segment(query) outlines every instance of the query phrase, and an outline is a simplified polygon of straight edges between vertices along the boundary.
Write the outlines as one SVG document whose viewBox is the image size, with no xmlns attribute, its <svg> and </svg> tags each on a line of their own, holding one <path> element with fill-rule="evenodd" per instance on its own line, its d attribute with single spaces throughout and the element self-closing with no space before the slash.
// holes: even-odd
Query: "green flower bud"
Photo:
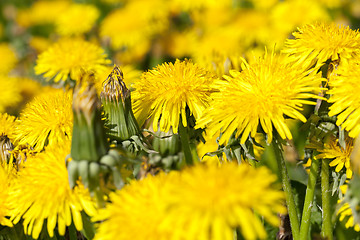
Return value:
<svg viewBox="0 0 360 240">
<path fill-rule="evenodd" d="M 79 82 L 74 88 L 73 101 L 73 108 L 74 118 L 72 142 L 71 153 L 71 157 L 76 161 L 82 160 L 93 161 L 98 161 L 101 157 L 107 153 L 109 147 L 106 137 L 104 126 L 104 121 L 102 120 L 101 107 L 101 103 L 97 96 L 94 84 L 94 77 L 92 74 L 84 73 Z"/>
<path fill-rule="evenodd" d="M 122 141 L 130 139 L 131 136 L 137 135 L 142 137 L 142 134 L 132 111 L 130 90 L 126 86 L 123 80 L 123 74 L 119 67 L 115 66 L 113 70 L 105 81 L 103 85 L 103 89 L 101 93 L 101 99 L 108 122 L 109 126 L 111 130 L 109 134 L 110 138 L 121 142 Z"/>
</svg>

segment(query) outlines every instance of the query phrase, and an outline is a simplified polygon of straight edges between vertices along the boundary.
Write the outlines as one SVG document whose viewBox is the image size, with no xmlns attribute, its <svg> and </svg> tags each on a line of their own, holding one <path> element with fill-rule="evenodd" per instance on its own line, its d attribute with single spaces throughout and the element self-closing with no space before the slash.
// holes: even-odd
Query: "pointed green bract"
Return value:
<svg viewBox="0 0 360 240">
<path fill-rule="evenodd" d="M 123 74 L 121 70 L 116 66 L 115 66 L 113 70 L 108 77 L 104 83 L 103 90 L 101 93 L 101 100 L 104 107 L 104 111 L 107 117 L 108 123 L 110 130 L 109 134 L 110 138 L 121 142 L 122 141 L 130 139 L 130 137 L 135 135 L 142 136 L 140 129 L 132 111 L 130 90 L 126 86 L 123 80 Z"/>
</svg>

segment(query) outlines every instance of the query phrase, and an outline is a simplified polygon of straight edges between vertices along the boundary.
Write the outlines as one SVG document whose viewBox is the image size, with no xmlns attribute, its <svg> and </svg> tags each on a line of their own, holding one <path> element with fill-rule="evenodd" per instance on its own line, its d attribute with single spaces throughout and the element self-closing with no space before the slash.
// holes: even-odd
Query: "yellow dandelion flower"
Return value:
<svg viewBox="0 0 360 240">
<path fill-rule="evenodd" d="M 93 5 L 87 4 L 73 4 L 67 8 L 56 20 L 55 24 L 56 26 L 56 30 L 60 35 L 65 36 L 77 35 L 85 33 L 91 30 L 93 27 L 100 14 L 99 10 Z"/>
<path fill-rule="evenodd" d="M 192 168 L 188 168 L 180 173 L 180 178 L 170 200 L 173 208 L 170 215 L 174 218 L 174 223 L 168 221 L 176 236 L 184 236 L 184 239 L 234 239 L 234 233 L 233 229 L 239 227 L 241 232 L 245 239 L 266 239 L 266 232 L 260 218 L 254 214 L 254 211 L 270 223 L 275 226 L 279 224 L 277 214 L 286 212 L 284 205 L 284 195 L 281 190 L 274 188 L 273 184 L 276 182 L 276 176 L 270 173 L 270 171 L 264 167 L 255 169 L 245 164 L 239 166 L 235 163 L 224 164 L 219 167 L 215 165 L 198 165 Z"/>
<path fill-rule="evenodd" d="M 101 222 L 95 238 L 104 240 L 111 239 L 179 239 L 184 240 L 189 239 L 234 239 L 234 229 L 239 227 L 245 239 L 266 239 L 266 232 L 260 219 L 254 212 L 262 216 L 271 224 L 278 225 L 277 213 L 285 213 L 286 209 L 283 204 L 284 194 L 274 186 L 277 177 L 264 167 L 256 169 L 246 165 L 238 165 L 233 163 L 219 166 L 198 164 L 181 172 L 172 172 L 168 175 L 162 174 L 154 177 L 150 176 L 140 181 L 134 181 L 123 189 L 111 195 L 111 203 L 104 209 L 99 212 L 99 216 L 92 220 Z M 142 231 L 138 231 L 138 226 L 147 226 Z"/>
<path fill-rule="evenodd" d="M 296 39 L 288 39 L 285 44 L 286 48 L 282 52 L 289 54 L 293 59 L 307 67 L 309 67 L 315 63 L 320 66 L 329 59 L 334 60 L 340 59 L 346 62 L 348 60 L 352 58 L 360 56 L 360 35 L 358 31 L 351 30 L 347 25 L 347 27 L 335 24 L 335 23 L 328 24 L 324 23 L 316 23 L 314 24 L 308 24 L 298 29 L 293 35 Z"/>
<path fill-rule="evenodd" d="M 44 0 L 34 1 L 30 8 L 19 10 L 16 21 L 21 26 L 26 27 L 35 26 L 33 25 L 53 24 L 56 18 L 53 16 L 57 16 L 62 15 L 64 11 L 70 4 L 70 0 L 54 0 L 50 1 Z"/>
<path fill-rule="evenodd" d="M 326 92 L 331 95 L 328 101 L 333 104 L 329 108 L 329 116 L 333 116 L 337 115 L 337 119 L 336 124 L 349 132 L 349 136 L 355 138 L 360 134 L 360 98 L 359 94 L 360 88 L 360 82 L 358 77 L 360 73 L 359 65 L 355 65 L 350 64 L 349 67 L 340 67 L 336 70 L 336 74 L 332 76 L 329 82 L 330 89 Z"/>
<path fill-rule="evenodd" d="M 13 142 L 14 142 L 15 136 L 15 117 L 7 114 L 8 113 L 0 113 L 0 136 L 6 136 Z"/>
<path fill-rule="evenodd" d="M 236 137 L 241 136 L 240 142 L 244 144 L 248 136 L 255 137 L 259 124 L 267 135 L 267 142 L 271 143 L 273 134 L 273 127 L 277 131 L 282 138 L 292 139 L 292 135 L 285 121 L 284 115 L 305 122 L 306 118 L 300 113 L 304 104 L 316 105 L 307 98 L 319 98 L 316 93 L 320 91 L 319 87 L 322 80 L 319 76 L 312 73 L 306 72 L 287 63 L 283 55 L 267 54 L 250 65 L 244 61 L 244 70 L 240 72 L 238 71 L 230 71 L 230 76 L 224 76 L 225 80 L 219 80 L 214 82 L 219 91 L 210 96 L 214 99 L 210 104 L 197 124 L 197 128 L 206 126 L 210 129 L 208 134 L 214 134 L 219 130 L 223 133 L 219 141 L 220 144 L 226 143 L 232 134 L 236 131 Z"/>
<path fill-rule="evenodd" d="M 325 143 L 323 148 L 321 149 L 317 149 L 317 151 L 321 153 L 315 157 L 319 159 L 323 158 L 332 159 L 334 159 L 328 164 L 332 167 L 336 166 L 335 170 L 336 172 L 340 172 L 344 167 L 346 168 L 346 172 L 347 178 L 352 178 L 353 171 L 350 165 L 350 156 L 352 152 L 353 148 L 353 143 L 354 143 L 353 139 L 348 137 L 347 139 L 346 137 L 346 147 L 344 150 L 340 145 L 338 139 L 334 138 L 331 139 L 329 143 Z"/>
<path fill-rule="evenodd" d="M 1 163 L 0 165 L 0 183 L 1 181 L 0 188 L 0 225 L 12 227 L 13 225 L 11 221 L 6 217 L 10 215 L 9 197 L 10 187 L 10 182 L 7 174 Z"/>
<path fill-rule="evenodd" d="M 8 74 L 16 65 L 18 60 L 15 52 L 10 46 L 9 44 L 5 43 L 0 43 L 0 74 Z M 5 86 L 7 85 L 3 85 L 1 86 Z"/>
<path fill-rule="evenodd" d="M 56 145 L 62 143 L 67 140 L 71 139 L 73 119 L 72 104 L 72 97 L 70 92 L 65 92 L 60 89 L 53 89 L 36 97 L 30 102 L 26 106 L 20 114 L 20 117 L 18 121 L 17 140 L 20 144 L 28 144 L 33 147 L 35 151 L 40 151 L 47 145 Z"/>
<path fill-rule="evenodd" d="M 83 226 L 81 212 L 84 211 L 90 216 L 95 215 L 96 211 L 94 202 L 91 199 L 87 189 L 81 185 L 77 186 L 72 190 L 69 185 L 68 178 L 68 173 L 65 164 L 65 158 L 70 151 L 70 141 L 62 145 L 58 145 L 52 148 L 48 148 L 43 152 L 29 158 L 25 164 L 25 167 L 19 171 L 18 176 L 13 186 L 13 190 L 9 196 L 11 204 L 13 210 L 11 220 L 16 224 L 23 218 L 24 233 L 32 236 L 33 238 L 37 239 L 43 227 L 45 219 L 48 233 L 50 237 L 54 237 L 54 230 L 56 226 L 60 235 L 64 235 L 66 227 L 73 222 L 77 230 L 82 230 Z"/>
<path fill-rule="evenodd" d="M 168 11 L 166 6 L 163 2 L 158 0 L 153 1 L 141 0 L 136 1 L 130 1 L 122 8 L 115 10 L 105 17 L 100 27 L 100 34 L 102 38 L 109 39 L 112 47 L 116 49 L 126 46 L 127 47 L 131 47 L 139 44 L 141 45 L 154 35 L 161 32 L 167 27 L 168 23 L 167 15 Z"/>
<path fill-rule="evenodd" d="M 0 99 L 0 112 L 5 112 L 6 108 L 11 107 L 15 107 L 22 99 L 20 92 L 19 84 L 17 78 L 10 77 L 0 74 L 0 86 L 3 86 L 1 90 Z"/>
<path fill-rule="evenodd" d="M 138 119 L 144 120 L 151 116 L 153 119 L 153 128 L 156 133 L 158 127 L 158 123 L 160 119 L 160 130 L 166 132 L 173 128 L 174 133 L 177 133 L 180 120 L 186 128 L 187 124 L 185 108 L 189 107 L 190 113 L 197 121 L 205 108 L 209 106 L 210 95 L 214 90 L 210 85 L 214 79 L 214 75 L 190 61 L 184 61 L 176 60 L 176 63 L 165 63 L 143 74 L 140 80 L 132 86 L 136 89 L 132 95 L 134 106 L 134 112 Z"/>
<path fill-rule="evenodd" d="M 67 38 L 61 40 L 44 52 L 39 55 L 37 61 L 35 68 L 35 74 L 42 74 L 48 80 L 52 79 L 56 82 L 60 81 L 64 81 L 69 77 L 73 80 L 79 80 L 83 71 L 90 72 L 96 72 L 104 70 L 107 64 L 110 64 L 110 60 L 106 59 L 106 55 L 103 50 L 97 45 L 78 38 L 72 39 Z"/>
<path fill-rule="evenodd" d="M 164 203 L 164 199 L 168 197 L 167 181 L 168 177 L 163 174 L 156 176 L 156 177 L 149 175 L 144 179 L 139 181 L 132 181 L 121 190 L 110 195 L 111 203 L 107 205 L 105 209 L 100 209 L 98 214 L 92 221 L 102 221 L 95 236 L 95 240 L 111 240 L 115 239 L 122 240 L 128 239 L 137 240 L 166 240 L 170 239 L 172 229 L 161 228 L 162 221 L 165 218 L 168 205 Z M 139 226 L 144 227 L 139 232 Z"/>
</svg>

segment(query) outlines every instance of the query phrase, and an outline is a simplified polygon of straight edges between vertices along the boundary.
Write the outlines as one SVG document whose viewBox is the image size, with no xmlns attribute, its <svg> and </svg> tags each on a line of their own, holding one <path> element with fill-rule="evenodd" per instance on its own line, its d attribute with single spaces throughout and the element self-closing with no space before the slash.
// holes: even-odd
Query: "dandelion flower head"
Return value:
<svg viewBox="0 0 360 240">
<path fill-rule="evenodd" d="M 16 139 L 21 144 L 28 144 L 37 151 L 41 151 L 46 144 L 51 145 L 55 144 L 60 144 L 67 140 L 71 139 L 73 121 L 72 102 L 72 95 L 70 92 L 66 92 L 60 89 L 52 89 L 39 95 L 27 104 L 21 113 L 18 122 L 18 127 Z"/>
<path fill-rule="evenodd" d="M 87 4 L 73 4 L 67 8 L 57 19 L 55 23 L 56 25 L 56 30 L 61 36 L 65 36 L 78 35 L 85 33 L 91 30 L 93 27 L 100 14 L 99 10 L 93 5 Z"/>
<path fill-rule="evenodd" d="M 140 121 L 152 117 L 154 131 L 158 130 L 158 122 L 160 119 L 160 130 L 166 132 L 173 128 L 174 133 L 178 132 L 179 120 L 186 128 L 187 122 L 185 109 L 189 106 L 190 114 L 194 116 L 196 121 L 200 117 L 203 111 L 208 105 L 210 98 L 210 94 L 215 90 L 210 86 L 215 78 L 214 74 L 209 72 L 188 60 L 183 61 L 177 60 L 175 63 L 165 63 L 143 74 L 140 80 L 133 85 L 135 89 L 132 96 L 134 104 L 133 106 L 135 115 Z"/>
<path fill-rule="evenodd" d="M 102 48 L 97 45 L 78 38 L 65 38 L 54 44 L 47 50 L 39 55 L 37 61 L 35 68 L 35 74 L 42 74 L 48 80 L 53 79 L 54 82 L 65 81 L 70 77 L 70 79 L 77 81 L 79 80 L 83 71 L 88 72 L 95 72 L 102 71 L 106 68 L 106 64 L 110 64 L 110 60 L 105 57 L 107 57 Z"/>
<path fill-rule="evenodd" d="M 304 67 L 309 67 L 316 63 L 316 66 L 320 66 L 330 58 L 332 61 L 340 59 L 346 62 L 350 59 L 358 57 L 360 53 L 360 35 L 358 31 L 351 30 L 348 26 L 338 25 L 334 23 L 326 24 L 328 23 L 317 23 L 313 24 L 308 24 L 298 29 L 293 35 L 296 39 L 288 39 L 285 44 L 285 48 L 282 52 L 289 54 L 291 58 L 303 64 Z"/>
<path fill-rule="evenodd" d="M 29 158 L 25 164 L 14 184 L 13 191 L 10 195 L 13 211 L 12 219 L 15 224 L 22 218 L 25 234 L 31 235 L 37 240 L 45 221 L 49 237 L 54 237 L 54 230 L 56 226 L 60 235 L 64 235 L 66 227 L 73 222 L 77 230 L 82 230 L 83 226 L 81 212 L 83 211 L 90 216 L 96 215 L 96 208 L 90 197 L 89 192 L 81 184 L 71 190 L 68 180 L 68 173 L 65 164 L 65 159 L 70 150 L 70 140 L 66 143 L 55 147 L 48 148 L 43 152 Z"/>
<path fill-rule="evenodd" d="M 254 139 L 257 131 L 259 124 L 267 136 L 267 142 L 271 143 L 273 135 L 273 128 L 278 132 L 281 138 L 285 138 L 292 139 L 292 135 L 285 121 L 284 115 L 305 122 L 306 118 L 300 113 L 304 104 L 315 105 L 314 102 L 307 100 L 309 98 L 318 98 L 317 94 L 321 89 L 319 88 L 322 80 L 319 76 L 294 67 L 285 61 L 284 55 L 266 54 L 250 65 L 244 61 L 244 70 L 240 72 L 238 71 L 230 71 L 230 76 L 224 76 L 225 80 L 218 80 L 213 84 L 220 90 L 211 95 L 213 99 L 197 124 L 196 128 L 205 127 L 209 127 L 209 134 L 214 134 L 220 130 L 222 135 L 219 141 L 220 144 L 226 143 L 232 134 L 236 131 L 236 137 L 242 135 L 240 140 L 243 144 L 250 134 Z"/>
<path fill-rule="evenodd" d="M 123 240 L 127 239 L 138 240 L 148 239 L 149 240 L 165 240 L 170 239 L 171 230 L 165 228 L 161 228 L 162 222 L 166 215 L 166 211 L 167 205 L 162 201 L 168 197 L 167 178 L 163 173 L 155 177 L 150 175 L 148 175 L 145 179 L 138 181 L 133 181 L 122 189 L 110 195 L 111 203 L 107 205 L 105 209 L 100 209 L 98 215 L 92 219 L 95 221 L 101 221 L 101 222 L 94 240 L 111 240 L 116 239 Z M 139 226 L 147 226 L 143 228 L 139 232 Z"/>
<path fill-rule="evenodd" d="M 321 149 L 317 149 L 317 151 L 321 153 L 315 156 L 319 159 L 323 158 L 332 159 L 332 161 L 328 164 L 332 167 L 336 166 L 335 170 L 336 172 L 340 172 L 345 166 L 346 170 L 346 174 L 347 178 L 352 178 L 353 171 L 352 170 L 350 163 L 350 157 L 351 153 L 352 153 L 354 140 L 352 138 L 348 137 L 347 137 L 345 141 L 346 145 L 344 150 L 340 145 L 338 139 L 334 138 L 331 139 L 329 143 L 325 143 L 323 148 Z"/>
<path fill-rule="evenodd" d="M 247 239 L 266 238 L 266 233 L 260 220 L 253 211 L 263 216 L 271 224 L 277 225 L 278 219 L 276 213 L 285 213 L 287 209 L 283 206 L 284 194 L 274 186 L 277 177 L 264 168 L 254 169 L 247 165 L 225 164 L 219 167 L 215 164 L 199 164 L 191 168 L 178 172 L 172 172 L 166 175 L 162 173 L 157 176 L 150 176 L 140 181 L 134 181 L 128 186 L 112 195 L 110 204 L 104 209 L 99 211 L 99 216 L 95 217 L 94 221 L 105 220 L 100 225 L 95 239 L 182 239 L 222 239 L 226 240 L 234 238 L 234 228 L 240 227 L 242 235 Z M 140 226 L 148 226 L 142 231 L 135 231 Z"/>
<path fill-rule="evenodd" d="M 278 219 L 277 214 L 287 212 L 283 204 L 284 198 L 283 192 L 275 187 L 276 176 L 271 174 L 269 170 L 263 167 L 255 169 L 245 164 L 239 166 L 233 162 L 226 164 L 222 164 L 220 167 L 215 164 L 200 164 L 182 171 L 179 176 L 179 181 L 169 201 L 174 207 L 171 212 L 171 216 L 175 217 L 173 228 L 175 236 L 186 236 L 186 239 L 222 239 L 227 240 L 234 239 L 234 233 L 233 229 L 239 227 L 241 233 L 245 239 L 266 239 L 266 232 L 261 221 L 254 213 L 254 211 L 265 218 L 265 220 L 274 225 L 278 225 Z"/>
</svg>

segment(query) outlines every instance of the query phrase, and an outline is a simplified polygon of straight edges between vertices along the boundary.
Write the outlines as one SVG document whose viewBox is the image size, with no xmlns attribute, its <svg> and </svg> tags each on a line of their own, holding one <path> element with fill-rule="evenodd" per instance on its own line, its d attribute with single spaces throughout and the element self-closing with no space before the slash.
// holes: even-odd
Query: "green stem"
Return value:
<svg viewBox="0 0 360 240">
<path fill-rule="evenodd" d="M 311 164 L 308 182 L 306 192 L 303 210 L 300 228 L 300 239 L 303 240 L 309 239 L 308 236 L 310 225 L 311 212 L 313 205 L 314 195 L 317 177 L 318 175 L 320 165 L 318 159 L 313 159 Z"/>
<path fill-rule="evenodd" d="M 292 191 L 290 180 L 288 175 L 286 166 L 281 146 L 279 142 L 274 139 L 273 143 L 272 143 L 278 166 L 281 178 L 283 189 L 285 193 L 287 207 L 290 220 L 290 223 L 292 231 L 293 238 L 294 240 L 298 240 L 300 235 L 299 229 L 299 222 L 296 205 Z"/>
<path fill-rule="evenodd" d="M 192 156 L 192 160 L 193 158 L 194 162 L 200 162 L 200 159 L 197 152 L 196 143 L 195 145 L 192 141 L 192 143 L 190 143 L 190 149 Z"/>
<path fill-rule="evenodd" d="M 191 150 L 190 145 L 190 141 L 188 133 L 187 128 L 183 126 L 182 120 L 180 120 L 179 127 L 179 134 L 182 146 L 182 149 L 184 153 L 186 164 L 189 165 L 189 166 L 194 164 L 193 156 Z"/>
<path fill-rule="evenodd" d="M 327 159 L 322 159 L 321 176 L 321 184 L 322 202 L 323 218 L 321 236 L 329 240 L 333 240 L 333 231 L 331 219 L 331 211 L 330 198 L 329 177 L 329 160 Z"/>
</svg>

